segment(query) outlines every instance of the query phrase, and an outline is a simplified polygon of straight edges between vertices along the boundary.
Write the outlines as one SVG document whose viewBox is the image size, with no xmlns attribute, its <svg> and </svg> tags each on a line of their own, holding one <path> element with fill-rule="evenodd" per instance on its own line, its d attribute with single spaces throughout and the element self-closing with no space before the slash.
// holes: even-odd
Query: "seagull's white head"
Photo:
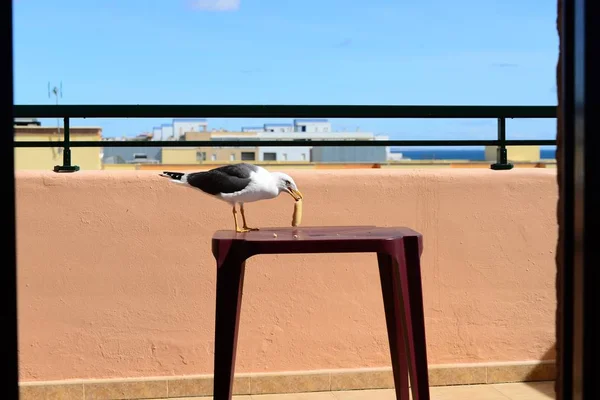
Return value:
<svg viewBox="0 0 600 400">
<path fill-rule="evenodd" d="M 271 174 L 278 189 L 279 193 L 286 192 L 288 193 L 297 201 L 303 198 L 303 196 L 297 187 L 293 179 L 288 175 L 284 173 L 280 172 L 273 172 Z"/>
</svg>

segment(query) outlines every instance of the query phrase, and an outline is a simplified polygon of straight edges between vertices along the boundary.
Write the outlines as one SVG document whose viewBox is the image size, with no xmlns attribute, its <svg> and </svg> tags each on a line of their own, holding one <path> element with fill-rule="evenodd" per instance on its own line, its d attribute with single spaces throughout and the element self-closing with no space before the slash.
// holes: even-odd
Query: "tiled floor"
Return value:
<svg viewBox="0 0 600 400">
<path fill-rule="evenodd" d="M 535 383 L 525 383 L 482 385 L 442 387 L 431 387 L 431 400 L 550 400 L 554 399 L 554 382 L 537 382 Z M 353 391 L 286 394 L 239 396 L 234 396 L 233 400 L 395 400 L 395 395 L 393 389 L 384 389 L 380 390 L 359 390 Z M 195 398 L 181 398 L 177 400 L 209 400 L 211 397 L 197 397 Z"/>
</svg>

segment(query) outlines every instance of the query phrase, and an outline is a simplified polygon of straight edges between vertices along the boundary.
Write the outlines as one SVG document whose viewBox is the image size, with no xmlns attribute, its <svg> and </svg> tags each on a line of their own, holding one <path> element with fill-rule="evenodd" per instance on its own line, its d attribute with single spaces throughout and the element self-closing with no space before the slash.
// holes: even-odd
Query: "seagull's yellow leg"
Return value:
<svg viewBox="0 0 600 400">
<path fill-rule="evenodd" d="M 246 228 L 239 228 L 238 222 L 237 219 L 237 211 L 234 203 L 233 208 L 233 214 L 235 226 L 235 231 L 239 233 L 249 232 L 248 231 L 250 230 Z"/>
<path fill-rule="evenodd" d="M 251 228 L 247 226 L 247 224 L 245 216 L 243 203 L 241 204 L 240 205 L 240 209 L 243 221 L 243 228 L 248 230 L 251 231 L 257 231 L 260 229 L 256 228 Z"/>
</svg>

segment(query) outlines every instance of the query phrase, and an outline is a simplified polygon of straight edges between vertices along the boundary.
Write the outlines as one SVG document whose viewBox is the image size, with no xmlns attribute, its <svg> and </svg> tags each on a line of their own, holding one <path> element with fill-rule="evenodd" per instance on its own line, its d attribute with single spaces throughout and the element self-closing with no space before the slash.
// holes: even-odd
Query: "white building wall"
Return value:
<svg viewBox="0 0 600 400">
<path fill-rule="evenodd" d="M 276 153 L 276 161 L 283 162 L 288 161 L 293 162 L 297 162 L 302 161 L 306 162 L 310 161 L 310 153 L 311 147 L 306 146 L 298 147 L 265 147 L 258 147 L 259 161 L 271 161 L 269 160 L 265 160 L 265 153 Z"/>
<path fill-rule="evenodd" d="M 153 141 L 161 141 L 162 139 L 162 131 L 161 127 L 154 127 L 153 130 Z"/>
<path fill-rule="evenodd" d="M 263 139 L 278 139 L 282 140 L 305 139 L 315 139 L 323 140 L 327 139 L 342 140 L 346 139 L 349 140 L 374 140 L 377 138 L 373 133 L 367 132 L 286 132 L 282 133 L 274 132 L 258 132 L 257 136 Z"/>
<path fill-rule="evenodd" d="M 264 131 L 266 132 L 281 133 L 290 132 L 294 132 L 294 126 L 291 124 L 265 124 L 264 127 Z"/>
<path fill-rule="evenodd" d="M 294 121 L 294 131 L 301 133 L 331 132 L 332 130 L 331 124 L 328 120 L 324 119 L 298 119 Z"/>
<path fill-rule="evenodd" d="M 173 119 L 173 130 L 176 138 L 178 138 L 187 132 L 202 132 L 207 130 L 208 124 L 207 120 L 201 119 Z"/>
<path fill-rule="evenodd" d="M 241 132 L 264 132 L 264 127 L 242 127 L 241 130 Z"/>
<path fill-rule="evenodd" d="M 386 146 L 387 161 L 388 160 L 392 160 L 393 158 L 393 156 L 391 152 L 391 148 L 390 146 Z M 389 136 L 385 136 L 381 135 L 375 137 L 374 140 L 381 140 L 385 141 L 389 140 Z"/>
<path fill-rule="evenodd" d="M 173 125 L 167 124 L 163 124 L 162 126 L 161 124 L 162 136 L 162 140 L 172 140 L 174 131 L 173 130 Z"/>
<path fill-rule="evenodd" d="M 283 145 L 287 141 L 296 139 L 301 140 L 309 139 L 318 140 L 369 140 L 387 140 L 386 136 L 375 137 L 373 133 L 367 132 L 287 132 L 283 133 L 271 132 L 260 132 L 256 134 L 260 139 L 267 140 L 281 140 Z M 275 153 L 278 161 L 286 161 L 295 162 L 304 161 L 306 162 L 311 161 L 311 150 L 312 146 L 300 146 L 302 147 L 290 146 L 275 147 L 267 146 L 261 146 L 259 149 L 259 161 L 266 161 L 264 153 Z"/>
</svg>

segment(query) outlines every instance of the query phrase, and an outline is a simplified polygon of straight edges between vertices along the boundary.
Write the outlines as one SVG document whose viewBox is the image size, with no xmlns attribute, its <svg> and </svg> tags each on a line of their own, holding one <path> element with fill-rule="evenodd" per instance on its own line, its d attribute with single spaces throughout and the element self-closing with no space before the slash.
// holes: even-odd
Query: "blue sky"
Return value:
<svg viewBox="0 0 600 400">
<path fill-rule="evenodd" d="M 63 82 L 62 104 L 398 104 L 423 105 L 556 105 L 555 68 L 557 58 L 556 3 L 547 1 L 425 0 L 310 0 L 296 1 L 274 0 L 14 0 L 15 49 L 15 104 L 53 104 L 47 93 L 47 84 Z M 494 120 L 333 120 L 335 128 L 361 129 L 401 139 L 493 139 L 497 129 Z M 102 125 L 105 136 L 137 135 L 169 120 L 161 119 L 74 120 L 73 125 Z M 516 120 L 507 122 L 509 138 L 554 138 L 555 120 Z M 210 127 L 234 130 L 243 125 L 258 125 L 267 120 L 210 119 Z"/>
</svg>

